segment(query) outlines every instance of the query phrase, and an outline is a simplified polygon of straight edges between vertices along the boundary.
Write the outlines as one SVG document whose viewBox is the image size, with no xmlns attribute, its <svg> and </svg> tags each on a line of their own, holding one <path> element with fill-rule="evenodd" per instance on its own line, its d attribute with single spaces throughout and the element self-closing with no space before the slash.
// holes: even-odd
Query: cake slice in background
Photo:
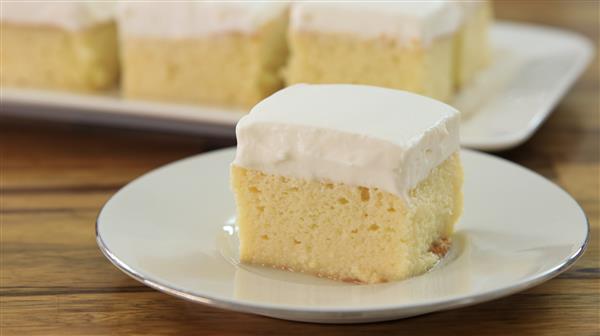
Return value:
<svg viewBox="0 0 600 336">
<path fill-rule="evenodd" d="M 287 55 L 287 46 L 285 42 L 285 33 L 287 26 L 287 5 L 283 3 L 249 2 L 178 2 L 174 3 L 148 2 L 130 2 L 121 4 L 118 10 L 123 69 L 122 92 L 125 97 L 130 98 L 244 107 L 250 107 L 265 97 L 282 87 L 283 83 L 280 77 L 280 68 L 285 62 Z"/>
<path fill-rule="evenodd" d="M 397 280 L 423 273 L 433 266 L 447 251 L 454 225 L 462 212 L 462 170 L 459 157 L 459 114 L 452 107 L 432 99 L 408 92 L 362 85 L 314 85 L 298 84 L 280 91 L 255 106 L 249 114 L 241 119 L 236 128 L 238 147 L 231 171 L 231 180 L 236 199 L 241 261 L 313 274 L 334 279 L 363 283 L 376 283 Z"/>
<path fill-rule="evenodd" d="M 456 45 L 455 66 L 456 88 L 460 89 L 467 85 L 471 82 L 478 72 L 485 68 L 491 62 L 491 52 L 489 42 L 489 30 L 492 20 L 492 7 L 490 1 L 474 1 L 468 2 L 457 2 L 461 7 L 463 18 L 462 23 L 457 35 Z"/>
<path fill-rule="evenodd" d="M 116 25 L 113 19 L 113 4 L 97 2 L 76 2 L 25 1 L 21 2 L 2 2 L 0 14 L 0 30 L 2 45 L 0 49 L 0 86 L 29 87 L 88 91 L 103 89 L 116 85 L 118 78 L 118 47 Z"/>
<path fill-rule="evenodd" d="M 304 2 L 296 3 L 292 6 L 290 18 L 289 40 L 291 56 L 285 75 L 288 83 L 344 83 L 367 84 L 411 91 L 445 101 L 451 98 L 454 88 L 454 47 L 456 33 L 461 23 L 462 14 L 459 6 L 452 1 L 436 2 L 365 2 L 359 3 L 337 2 L 314 3 Z"/>
</svg>

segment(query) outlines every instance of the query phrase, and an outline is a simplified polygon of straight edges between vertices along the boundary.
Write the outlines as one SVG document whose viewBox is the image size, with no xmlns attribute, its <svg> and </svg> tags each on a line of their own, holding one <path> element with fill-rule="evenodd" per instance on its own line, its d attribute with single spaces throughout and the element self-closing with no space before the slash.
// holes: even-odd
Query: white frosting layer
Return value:
<svg viewBox="0 0 600 336">
<path fill-rule="evenodd" d="M 88 27 L 95 24 L 105 22 L 113 19 L 115 3 L 111 2 L 102 2 L 98 1 L 90 2 L 62 2 L 40 1 L 29 1 L 25 2 L 3 2 L 0 12 L 0 21 L 17 24 L 34 25 L 43 25 L 54 26 L 68 30 L 76 30 Z"/>
<path fill-rule="evenodd" d="M 125 35 L 131 36 L 177 38 L 185 38 L 227 32 L 234 32 L 250 34 L 258 30 L 262 25 L 280 15 L 288 8 L 288 2 L 262 2 L 248 1 L 246 2 L 143 2 L 138 3 L 132 2 L 127 2 L 119 4 L 117 12 L 120 32 Z"/>
<path fill-rule="evenodd" d="M 327 180 L 356 186 L 375 187 L 402 196 L 429 175 L 430 171 L 459 149 L 459 113 L 453 108 L 436 100 L 408 92 L 370 86 L 342 84 L 318 85 L 299 84 L 281 90 L 256 105 L 251 112 L 240 120 L 236 127 L 237 143 L 236 157 L 233 164 L 274 174 L 305 179 Z"/>
<path fill-rule="evenodd" d="M 302 2 L 296 3 L 292 6 L 290 24 L 292 31 L 311 31 L 333 33 L 348 33 L 364 38 L 386 37 L 404 43 L 419 42 L 426 46 L 437 37 L 449 35 L 456 31 L 461 23 L 461 11 L 458 5 L 451 1 L 443 1 L 427 2 L 423 1 L 401 2 L 347 2 L 342 1 L 338 2 Z"/>
</svg>

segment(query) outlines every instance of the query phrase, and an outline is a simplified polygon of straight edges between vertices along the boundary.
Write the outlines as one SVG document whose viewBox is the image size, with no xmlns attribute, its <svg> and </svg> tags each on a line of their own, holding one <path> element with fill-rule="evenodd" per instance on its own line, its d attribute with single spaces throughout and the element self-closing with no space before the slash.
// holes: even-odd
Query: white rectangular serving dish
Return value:
<svg viewBox="0 0 600 336">
<path fill-rule="evenodd" d="M 491 40 L 493 51 L 493 62 L 489 68 L 481 72 L 471 85 L 460 92 L 453 103 L 464 115 L 461 127 L 461 144 L 465 147 L 483 150 L 501 150 L 515 147 L 528 139 L 549 115 L 554 107 L 587 66 L 594 53 L 592 43 L 587 39 L 577 34 L 554 28 L 524 24 L 504 22 L 496 22 L 491 29 Z M 53 91 L 3 87 L 0 91 L 1 107 L 0 114 L 72 121 L 213 135 L 234 136 L 234 126 L 244 112 L 211 107 L 128 100 L 119 97 L 118 92 L 100 93 L 96 95 Z"/>
</svg>

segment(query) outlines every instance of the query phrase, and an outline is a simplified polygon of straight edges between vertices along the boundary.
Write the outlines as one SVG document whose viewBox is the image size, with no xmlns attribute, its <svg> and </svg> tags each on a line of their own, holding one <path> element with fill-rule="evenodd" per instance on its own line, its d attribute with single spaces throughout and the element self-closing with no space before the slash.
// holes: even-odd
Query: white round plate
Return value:
<svg viewBox="0 0 600 336">
<path fill-rule="evenodd" d="M 465 212 L 456 227 L 451 251 L 439 264 L 426 274 L 403 281 L 373 285 L 358 285 L 332 281 L 297 273 L 239 264 L 237 260 L 237 245 L 234 221 L 235 205 L 229 186 L 229 165 L 234 156 L 235 149 L 226 149 L 197 156 L 170 164 L 136 179 L 113 196 L 100 212 L 97 223 L 97 241 L 104 254 L 121 270 L 150 287 L 192 301 L 222 308 L 292 320 L 329 323 L 354 323 L 396 319 L 473 304 L 505 296 L 538 284 L 555 276 L 569 267 L 584 251 L 588 235 L 588 225 L 584 212 L 566 192 L 537 174 L 507 161 L 485 154 L 464 150 L 462 156 L 465 173 Z"/>
</svg>

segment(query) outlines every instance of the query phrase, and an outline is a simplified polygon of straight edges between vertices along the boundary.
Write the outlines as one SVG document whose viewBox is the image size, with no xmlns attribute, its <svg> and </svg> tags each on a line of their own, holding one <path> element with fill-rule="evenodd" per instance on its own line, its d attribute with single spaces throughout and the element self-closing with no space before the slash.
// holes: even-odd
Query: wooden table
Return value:
<svg viewBox="0 0 600 336">
<path fill-rule="evenodd" d="M 592 236 L 587 252 L 576 265 L 556 278 L 532 289 L 506 298 L 470 307 L 392 322 L 347 326 L 297 323 L 226 311 L 190 303 L 155 291 L 131 279 L 119 271 L 103 257 L 95 242 L 94 222 L 100 207 L 118 189 L 134 178 L 153 168 L 184 157 L 234 144 L 233 140 L 174 135 L 4 118 L 0 120 L 1 220 L 1 335 L 106 334 L 279 334 L 302 335 L 310 333 L 344 334 L 401 333 L 419 332 L 435 335 L 475 332 L 482 335 L 541 334 L 598 335 L 600 331 L 599 204 L 599 110 L 598 63 L 597 59 L 536 135 L 522 147 L 497 154 L 534 170 L 559 184 L 574 196 L 587 212 L 592 228 Z M 561 3 L 538 1 L 529 3 L 503 2 L 496 4 L 497 16 L 565 27 L 585 34 L 598 42 L 598 2 Z"/>
</svg>

